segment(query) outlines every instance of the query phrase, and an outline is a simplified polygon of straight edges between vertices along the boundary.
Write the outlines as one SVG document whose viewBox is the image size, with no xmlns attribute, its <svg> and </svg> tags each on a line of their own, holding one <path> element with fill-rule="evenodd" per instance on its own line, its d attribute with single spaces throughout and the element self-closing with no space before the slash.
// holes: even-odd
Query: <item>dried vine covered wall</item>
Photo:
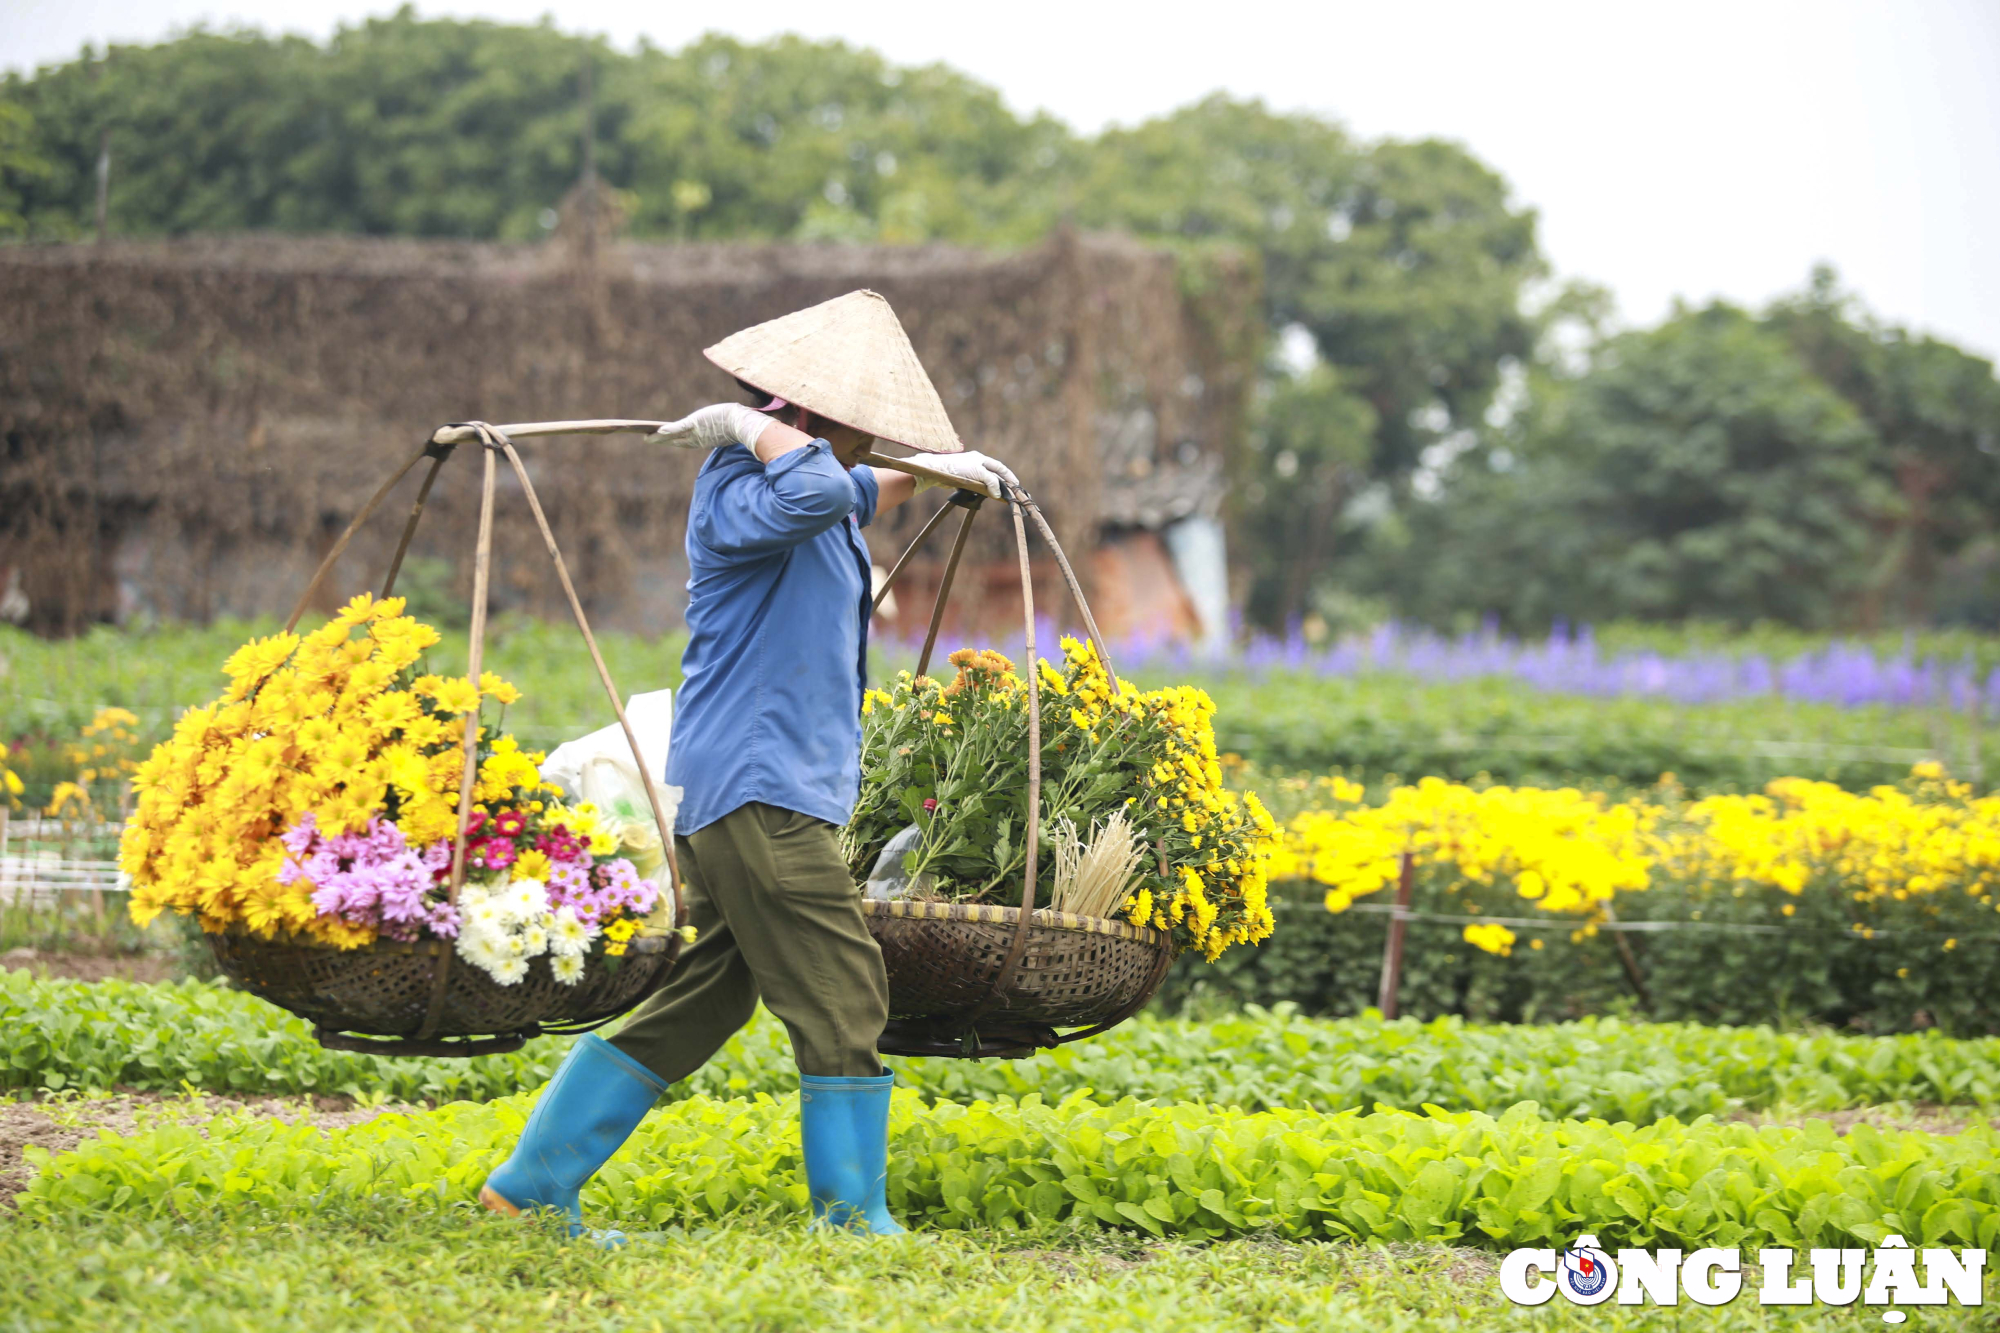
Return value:
<svg viewBox="0 0 2000 1333">
<path fill-rule="evenodd" d="M 968 444 L 1011 460 L 1074 552 L 1090 551 L 1107 524 L 1144 523 L 1127 494 L 1135 484 L 1169 496 L 1198 489 L 1239 436 L 1255 310 L 1254 271 L 1225 257 L 1199 297 L 1184 292 L 1173 256 L 1118 238 L 1069 234 L 1008 257 L 948 247 L 610 245 L 586 268 L 553 247 L 345 239 L 211 238 L 153 244 L 0 248 L 0 567 L 17 569 L 37 629 L 58 633 L 135 614 L 190 619 L 284 611 L 358 504 L 442 422 L 608 416 L 670 418 L 735 392 L 699 351 L 733 330 L 866 285 L 892 301 Z M 522 450 L 589 606 L 608 625 L 658 630 L 676 624 L 684 595 L 683 519 L 697 460 L 626 436 L 528 441 Z M 560 597 L 518 495 L 505 475 L 495 594 L 500 605 L 555 615 Z M 469 450 L 443 472 L 412 554 L 450 563 L 467 585 L 477 496 Z M 341 560 L 328 601 L 379 580 L 414 479 Z M 870 533 L 885 564 L 938 502 L 929 497 Z M 976 526 L 974 561 L 1004 561 L 1009 526 L 989 516 Z"/>
</svg>

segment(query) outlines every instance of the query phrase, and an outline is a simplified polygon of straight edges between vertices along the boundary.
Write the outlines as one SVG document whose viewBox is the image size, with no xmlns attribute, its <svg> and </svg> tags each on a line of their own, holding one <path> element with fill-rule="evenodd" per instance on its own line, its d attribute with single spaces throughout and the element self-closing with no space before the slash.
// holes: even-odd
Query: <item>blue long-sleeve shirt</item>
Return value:
<svg viewBox="0 0 2000 1333">
<path fill-rule="evenodd" d="M 740 444 L 712 451 L 697 477 L 685 543 L 690 567 L 688 634 L 666 778 L 684 789 L 675 831 L 689 835 L 751 801 L 762 802 L 842 825 L 850 818 L 859 788 L 860 720 L 871 587 L 869 550 L 859 531 L 874 518 L 879 492 L 871 469 L 843 470 L 823 439 L 764 464 Z"/>
</svg>

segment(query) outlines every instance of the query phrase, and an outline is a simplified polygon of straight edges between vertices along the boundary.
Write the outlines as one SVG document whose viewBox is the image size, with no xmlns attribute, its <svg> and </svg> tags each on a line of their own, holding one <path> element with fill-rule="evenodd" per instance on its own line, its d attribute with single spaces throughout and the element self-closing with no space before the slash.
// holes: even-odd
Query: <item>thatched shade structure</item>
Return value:
<svg viewBox="0 0 2000 1333">
<path fill-rule="evenodd" d="M 53 633 L 137 615 L 200 620 L 221 614 L 281 614 L 358 504 L 438 423 L 617 416 L 668 419 L 736 391 L 699 351 L 734 330 L 857 288 L 873 287 L 892 301 L 966 443 L 1012 462 L 1080 561 L 1113 622 L 1129 631 L 1179 605 L 1166 545 L 1147 535 L 1216 510 L 1227 452 L 1236 446 L 1257 331 L 1253 269 L 1215 259 L 1191 298 L 1171 256 L 1121 238 L 1063 233 L 1038 249 L 1004 256 L 952 247 L 609 244 L 585 267 L 559 247 L 353 239 L 249 237 L 93 246 L 0 247 L 0 594 L 36 627 Z M 528 442 L 523 451 L 595 618 L 610 628 L 671 629 L 684 600 L 683 524 L 695 460 L 627 436 Z M 413 554 L 467 571 L 476 503 L 470 466 L 447 466 Z M 1010 623 L 1006 524 L 984 519 L 964 578 L 966 629 Z M 556 614 L 560 598 L 527 532 L 495 553 L 498 605 Z M 391 515 L 358 538 L 327 588 L 328 602 L 379 580 L 398 521 Z M 939 501 L 933 496 L 872 530 L 878 560 L 885 565 Z M 927 569 L 918 566 L 900 601 L 905 621 L 922 615 Z"/>
</svg>

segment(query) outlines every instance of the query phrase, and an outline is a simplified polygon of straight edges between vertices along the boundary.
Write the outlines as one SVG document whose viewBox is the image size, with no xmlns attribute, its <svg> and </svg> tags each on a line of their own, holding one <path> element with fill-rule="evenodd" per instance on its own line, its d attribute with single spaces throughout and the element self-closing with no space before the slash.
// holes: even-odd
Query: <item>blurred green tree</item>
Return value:
<svg viewBox="0 0 2000 1333">
<path fill-rule="evenodd" d="M 613 76 L 619 103 L 631 109 L 612 130 L 619 164 L 613 175 L 640 197 L 635 229 L 646 234 L 718 239 L 769 237 L 905 242 L 932 239 L 1002 243 L 1035 240 L 1053 219 L 1055 184 L 1078 150 L 1070 132 L 1048 117 L 1017 119 L 993 90 L 943 66 L 899 68 L 872 51 L 787 36 L 757 45 L 711 35 L 676 53 L 645 49 Z"/>
<path fill-rule="evenodd" d="M 1509 207 L 1504 180 L 1455 144 L 1427 142 L 1379 144 L 1368 153 L 1329 233 L 1329 243 L 1313 264 L 1299 314 L 1327 360 L 1349 372 L 1356 389 L 1375 409 L 1379 423 L 1374 464 L 1377 475 L 1405 482 L 1422 461 L 1425 448 L 1480 425 L 1507 366 L 1532 354 L 1538 326 L 1522 309 L 1523 287 L 1548 271 L 1536 243 L 1534 211 Z"/>
<path fill-rule="evenodd" d="M 1314 595 L 1335 552 L 1341 510 L 1368 481 L 1378 422 L 1370 404 L 1346 386 L 1342 372 L 1322 363 L 1297 376 L 1276 375 L 1260 395 L 1247 467 L 1237 476 L 1239 532 L 1255 536 L 1238 542 L 1237 559 L 1247 566 L 1247 616 L 1256 623 L 1287 627 L 1301 624 L 1316 610 Z"/>
<path fill-rule="evenodd" d="M 1090 150 L 1067 200 L 1078 221 L 1184 245 L 1228 241 L 1260 256 L 1269 328 L 1306 334 L 1318 362 L 1295 381 L 1275 366 L 1267 384 L 1237 496 L 1234 557 L 1248 572 L 1246 611 L 1251 622 L 1275 630 L 1306 621 L 1314 608 L 1349 601 L 1338 555 L 1353 542 L 1343 535 L 1342 510 L 1363 498 L 1392 519 L 1413 501 L 1410 486 L 1429 449 L 1461 442 L 1480 425 L 1509 366 L 1530 357 L 1541 329 L 1522 309 L 1523 287 L 1545 274 L 1532 211 L 1510 206 L 1504 181 L 1459 147 L 1441 142 L 1359 144 L 1327 120 L 1272 112 L 1261 103 L 1218 95 L 1132 129 L 1107 131 Z"/>
<path fill-rule="evenodd" d="M 1522 287 L 1547 272 L 1535 239 L 1534 211 L 1510 206 L 1505 181 L 1457 145 L 1436 141 L 1357 144 L 1338 126 L 1309 115 L 1285 115 L 1219 94 L 1133 129 L 1109 131 L 1098 140 L 1074 192 L 1076 216 L 1087 225 L 1123 227 L 1143 236 L 1185 240 L 1225 240 L 1256 249 L 1262 259 L 1270 326 L 1276 331 L 1295 325 L 1309 332 L 1320 357 L 1339 370 L 1344 387 L 1364 400 L 1375 415 L 1369 474 L 1403 486 L 1429 446 L 1479 423 L 1508 364 L 1531 354 L 1538 326 L 1522 310 Z"/>
<path fill-rule="evenodd" d="M 1875 467 L 1901 501 L 1885 515 L 1858 618 L 1864 624 L 1929 622 L 1954 593 L 1946 584 L 1964 582 L 1973 566 L 1989 564 L 1995 533 L 2000 530 L 2000 388 L 1992 363 L 1937 340 L 1878 323 L 1841 289 L 1832 268 L 1818 267 L 1804 292 L 1774 304 L 1765 322 L 1786 337 L 1805 363 L 1872 425 L 1881 443 Z"/>
<path fill-rule="evenodd" d="M 276 225 L 278 209 L 299 190 L 287 166 L 315 132 L 311 95 L 322 54 L 304 39 L 198 32 L 151 47 L 114 47 L 26 77 L 9 73 L 0 97 L 25 108 L 34 120 L 37 152 L 51 169 L 21 190 L 32 235 L 62 238 L 85 234 L 93 223 L 100 136 L 108 131 L 111 166 L 109 224 L 119 234 L 241 229 Z"/>
<path fill-rule="evenodd" d="M 23 191 L 24 187 L 47 177 L 53 170 L 53 166 L 36 151 L 33 119 L 25 108 L 0 100 L 0 238 L 16 238 L 28 235 L 30 228 Z"/>
<path fill-rule="evenodd" d="M 901 70 L 873 52 L 786 36 L 760 45 L 711 36 L 672 54 L 647 46 L 631 56 L 553 28 L 418 17 L 411 8 L 340 30 L 324 45 L 248 31 L 197 32 L 151 47 L 118 47 L 0 83 L 0 95 L 33 118 L 33 148 L 53 169 L 25 186 L 24 227 L 48 237 L 81 234 L 91 218 L 99 131 L 110 128 L 113 146 L 112 230 L 125 236 L 248 229 L 530 239 L 539 236 L 582 172 L 584 62 L 592 65 L 598 169 L 607 186 L 635 197 L 634 231 L 646 235 L 723 239 L 788 237 L 903 240 L 1027 241 L 1054 218 L 1054 184 L 1079 151 L 1069 132 L 1049 118 L 1016 119 L 993 90 L 941 66 Z"/>
<path fill-rule="evenodd" d="M 1515 627 L 1545 625 L 1555 617 L 1765 620 L 1822 628 L 1853 623 L 1867 585 L 1877 531 L 1897 515 L 1900 501 L 1877 467 L 1882 444 L 1874 428 L 1806 366 L 1783 335 L 1740 310 L 1721 303 L 1678 314 L 1656 329 L 1613 337 L 1597 349 L 1593 367 L 1573 380 L 1549 378 L 1503 440 L 1455 460 L 1434 502 L 1412 505 L 1402 523 L 1379 535 L 1370 558 L 1375 579 L 1397 603 L 1435 621 L 1475 608 L 1494 611 Z"/>
</svg>

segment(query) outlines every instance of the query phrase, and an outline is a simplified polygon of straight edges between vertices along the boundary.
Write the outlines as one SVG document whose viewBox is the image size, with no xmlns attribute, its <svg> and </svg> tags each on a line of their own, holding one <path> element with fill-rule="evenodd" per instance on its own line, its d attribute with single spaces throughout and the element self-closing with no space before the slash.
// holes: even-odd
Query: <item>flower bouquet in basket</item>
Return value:
<svg viewBox="0 0 2000 1333">
<path fill-rule="evenodd" d="M 224 665 L 230 684 L 217 701 L 187 712 L 134 776 L 138 802 L 122 841 L 120 862 L 132 885 L 131 916 L 142 926 L 167 908 L 196 917 L 204 929 L 353 950 L 378 941 L 451 940 L 457 956 L 503 987 L 517 985 L 540 957 L 557 983 L 575 987 L 593 956 L 617 958 L 650 917 L 673 914 L 653 878 L 660 862 L 658 837 L 605 817 L 588 804 L 566 804 L 537 771 L 541 758 L 482 720 L 489 700 L 502 714 L 519 692 L 491 672 L 473 680 L 424 673 L 421 660 L 439 633 L 405 614 L 402 598 L 376 601 L 364 593 L 309 635 L 282 634 L 245 644 Z M 454 903 L 449 893 L 468 725 L 476 728 L 476 781 L 466 847 L 466 879 Z"/>
<path fill-rule="evenodd" d="M 1175 949 L 1195 949 L 1212 961 L 1234 943 L 1261 941 L 1273 930 L 1264 876 L 1276 829 L 1257 796 L 1224 788 L 1212 730 L 1213 703 L 1201 689 L 1174 686 L 1143 693 L 1124 681 L 1114 690 L 1092 644 L 1065 637 L 1063 671 L 1039 661 L 1042 784 L 1036 905 L 1085 917 L 1117 918 L 1170 933 Z M 948 684 L 902 672 L 887 690 L 869 690 L 863 705 L 863 780 L 857 808 L 842 837 L 850 868 L 872 896 L 1020 906 L 1027 853 L 1028 689 L 1011 662 L 994 651 L 960 650 L 949 657 L 958 672 Z"/>
</svg>

